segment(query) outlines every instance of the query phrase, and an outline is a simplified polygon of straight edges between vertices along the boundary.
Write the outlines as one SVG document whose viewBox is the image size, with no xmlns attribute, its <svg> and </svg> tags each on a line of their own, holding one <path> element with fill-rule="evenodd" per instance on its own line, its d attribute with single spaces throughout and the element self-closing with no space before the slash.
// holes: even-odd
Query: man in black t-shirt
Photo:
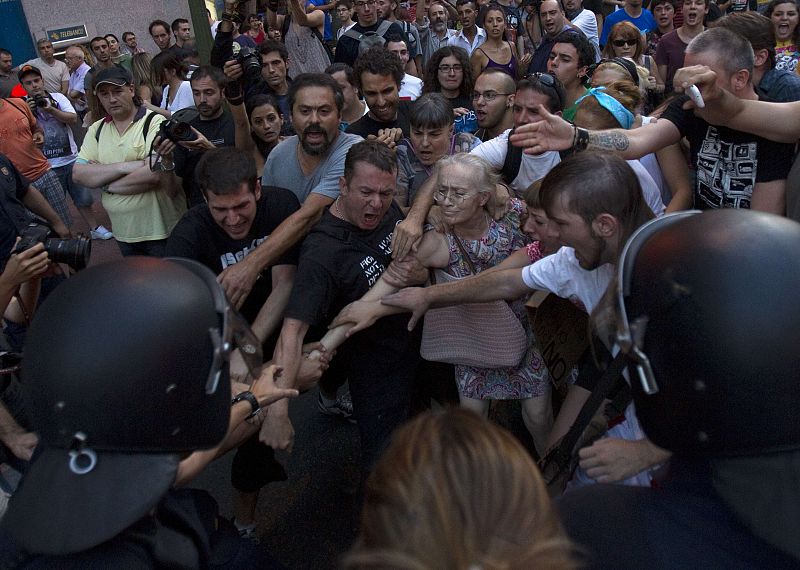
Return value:
<svg viewBox="0 0 800 570">
<path fill-rule="evenodd" d="M 226 82 L 226 77 L 220 69 L 203 65 L 193 72 L 190 82 L 195 106 L 199 114 L 190 124 L 200 135 L 195 140 L 181 143 L 177 146 L 174 153 L 175 173 L 180 179 L 190 207 L 203 203 L 203 196 L 194 176 L 195 167 L 205 151 L 215 148 L 235 146 L 235 128 L 230 112 L 224 108 L 225 97 L 223 92 Z"/>
<path fill-rule="evenodd" d="M 368 50 L 357 58 L 354 70 L 356 81 L 366 101 L 368 113 L 350 125 L 345 132 L 359 135 L 364 138 L 379 138 L 380 142 L 394 143 L 409 135 L 409 116 L 410 102 L 401 101 L 399 95 L 400 85 L 404 75 L 403 65 L 398 56 L 382 47 L 376 47 Z"/>
<path fill-rule="evenodd" d="M 340 181 L 341 194 L 314 227 L 303 243 L 298 270 L 273 361 L 285 369 L 278 383 L 284 386 L 294 385 L 304 336 L 311 326 L 326 325 L 349 303 L 359 299 L 374 285 L 391 262 L 391 241 L 395 225 L 403 216 L 393 200 L 396 189 L 396 157 L 386 145 L 373 141 L 365 141 L 352 146 L 346 159 L 343 177 Z M 419 336 L 407 330 L 405 316 L 393 315 L 380 320 L 366 330 L 353 335 L 339 347 L 334 363 L 342 366 L 347 375 L 362 446 L 362 470 L 367 471 L 377 458 L 393 430 L 408 417 L 413 376 L 419 360 Z M 291 448 L 294 432 L 285 406 L 271 407 L 261 433 L 273 447 Z"/>
<path fill-rule="evenodd" d="M 300 207 L 292 191 L 275 187 L 261 189 L 254 162 L 247 153 L 231 146 L 204 153 L 196 168 L 198 185 L 207 201 L 187 211 L 173 230 L 167 242 L 165 256 L 184 257 L 201 262 L 218 275 L 227 267 L 240 261 L 268 238 L 281 223 Z M 274 346 L 277 331 L 291 290 L 297 263 L 297 248 L 292 248 L 272 265 L 263 271 L 240 309 L 256 335 L 265 345 L 265 354 L 269 354 Z M 259 442 L 255 434 L 238 449 L 232 465 L 232 483 L 237 492 L 235 499 L 235 524 L 243 537 L 255 537 L 255 509 L 260 488 L 269 482 L 287 478 L 283 468 L 275 461 L 272 451 Z M 231 378 L 240 381 L 246 373 L 242 360 L 234 353 L 231 362 Z"/>
<path fill-rule="evenodd" d="M 347 31 L 354 34 L 345 34 L 338 40 L 335 53 L 334 62 L 343 62 L 353 67 L 360 52 L 360 46 L 362 39 L 378 45 L 385 45 L 385 39 L 388 35 L 403 36 L 403 29 L 396 21 L 381 30 L 381 24 L 385 21 L 378 17 L 378 12 L 375 0 L 357 0 L 353 3 L 357 19 L 356 24 Z M 361 40 L 349 36 L 360 34 Z M 371 38 L 381 33 L 381 38 Z"/>
</svg>

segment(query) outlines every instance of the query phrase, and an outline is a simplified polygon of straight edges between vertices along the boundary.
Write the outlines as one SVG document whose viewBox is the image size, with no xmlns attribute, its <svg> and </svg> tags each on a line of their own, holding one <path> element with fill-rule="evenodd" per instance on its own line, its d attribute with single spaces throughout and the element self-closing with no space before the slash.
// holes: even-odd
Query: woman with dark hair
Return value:
<svg viewBox="0 0 800 570">
<path fill-rule="evenodd" d="M 132 57 L 130 53 L 122 51 L 124 44 L 121 44 L 115 35 L 109 33 L 104 36 L 109 46 L 109 53 L 113 62 L 126 68 L 128 71 L 132 71 Z"/>
<path fill-rule="evenodd" d="M 507 431 L 467 411 L 451 410 L 423 414 L 399 429 L 367 482 L 359 536 L 354 547 L 343 561 L 347 570 L 376 568 L 497 569 L 528 568 L 570 570 L 578 567 L 571 544 L 563 531 L 537 467 L 520 443 Z"/>
<path fill-rule="evenodd" d="M 518 72 L 517 58 L 513 44 L 505 40 L 506 24 L 505 11 L 499 4 L 491 3 L 483 12 L 482 27 L 486 30 L 487 38 L 482 45 L 475 49 L 470 58 L 473 78 L 477 78 L 485 68 L 497 68 L 507 73 L 516 80 Z"/>
<path fill-rule="evenodd" d="M 797 71 L 800 57 L 800 26 L 798 26 L 799 16 L 798 4 L 793 0 L 772 0 L 766 8 L 765 15 L 770 18 L 774 26 L 776 43 L 775 52 L 775 69 L 791 71 Z"/>
<path fill-rule="evenodd" d="M 151 62 L 151 80 L 153 85 L 164 85 L 159 113 L 168 118 L 175 112 L 185 108 L 194 106 L 194 102 L 190 82 L 186 80 L 186 66 L 178 58 L 174 51 L 168 50 L 155 55 Z"/>
<path fill-rule="evenodd" d="M 447 46 L 436 51 L 432 56 L 426 69 L 423 88 L 423 94 L 427 93 L 438 92 L 448 99 L 453 109 L 472 109 L 471 95 L 474 86 L 474 82 L 468 54 L 463 48 Z"/>
<path fill-rule="evenodd" d="M 248 99 L 245 106 L 240 102 L 229 102 L 235 128 L 236 147 L 248 152 L 252 157 L 256 165 L 257 172 L 261 172 L 268 156 L 271 151 L 281 140 L 280 133 L 283 126 L 283 120 L 277 99 L 272 94 L 259 94 Z"/>
</svg>

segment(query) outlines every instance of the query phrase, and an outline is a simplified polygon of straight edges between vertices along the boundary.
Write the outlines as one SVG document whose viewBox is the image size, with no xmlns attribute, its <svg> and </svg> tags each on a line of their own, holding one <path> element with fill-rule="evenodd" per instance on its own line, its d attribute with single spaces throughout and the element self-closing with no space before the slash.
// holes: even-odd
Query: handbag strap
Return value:
<svg viewBox="0 0 800 570">
<path fill-rule="evenodd" d="M 571 428 L 559 443 L 556 453 L 556 459 L 560 464 L 570 458 L 578 441 L 623 370 L 627 362 L 627 355 L 620 351 L 602 375 L 591 394 L 583 406 Z"/>
<path fill-rule="evenodd" d="M 462 256 L 468 265 L 470 270 L 473 275 L 477 275 L 477 271 L 474 265 L 468 252 L 461 241 L 459 237 L 454 233 L 449 235 L 451 235 Z"/>
</svg>

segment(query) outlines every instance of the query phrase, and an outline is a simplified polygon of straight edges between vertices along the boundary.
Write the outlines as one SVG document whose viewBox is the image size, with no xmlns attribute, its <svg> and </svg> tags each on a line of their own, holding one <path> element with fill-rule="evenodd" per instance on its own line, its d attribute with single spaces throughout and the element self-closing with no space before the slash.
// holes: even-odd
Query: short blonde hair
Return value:
<svg viewBox="0 0 800 570">
<path fill-rule="evenodd" d="M 344 568 L 386 568 L 460 570 L 471 568 L 514 569 L 570 569 L 576 567 L 570 544 L 555 513 L 538 469 L 528 453 L 510 433 L 469 411 L 453 409 L 443 412 L 427 412 L 399 429 L 367 482 L 360 534 L 355 546 L 344 560 Z"/>
</svg>

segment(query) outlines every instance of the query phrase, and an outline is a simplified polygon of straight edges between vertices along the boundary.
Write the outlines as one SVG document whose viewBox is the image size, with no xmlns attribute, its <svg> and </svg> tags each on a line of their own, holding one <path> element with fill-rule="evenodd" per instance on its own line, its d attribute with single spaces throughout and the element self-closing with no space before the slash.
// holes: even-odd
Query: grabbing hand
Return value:
<svg viewBox="0 0 800 570">
<path fill-rule="evenodd" d="M 173 152 L 176 146 L 174 142 L 167 138 L 158 136 L 153 140 L 153 148 L 160 156 L 162 160 L 166 160 L 168 162 L 172 162 Z"/>
<path fill-rule="evenodd" d="M 48 255 L 42 243 L 38 243 L 24 251 L 17 254 L 12 253 L 7 262 L 6 267 L 2 274 L 2 279 L 7 280 L 13 286 L 20 285 L 34 278 L 43 276 L 48 267 L 49 263 Z"/>
<path fill-rule="evenodd" d="M 716 73 L 707 66 L 696 65 L 682 68 L 677 70 L 673 79 L 673 85 L 675 90 L 679 92 L 685 92 L 692 85 L 696 86 L 699 90 L 706 105 L 719 99 L 723 94 L 722 89 L 716 85 Z M 690 98 L 683 106 L 684 109 L 694 109 L 696 106 Z"/>
<path fill-rule="evenodd" d="M 250 390 L 258 401 L 260 406 L 264 408 L 276 402 L 285 398 L 293 398 L 299 395 L 298 389 L 282 388 L 277 386 L 275 380 L 282 373 L 282 369 L 275 365 L 270 365 L 263 370 L 258 378 L 255 379 L 250 387 Z"/>
<path fill-rule="evenodd" d="M 587 475 L 600 483 L 613 483 L 623 481 L 655 465 L 648 440 L 639 440 L 635 441 L 612 438 L 603 438 L 594 442 L 591 446 L 585 447 L 579 451 L 580 465 Z"/>
<path fill-rule="evenodd" d="M 240 308 L 242 304 L 249 294 L 260 273 L 250 268 L 246 259 L 242 261 L 229 266 L 217 276 L 217 280 L 222 286 L 230 302 L 236 309 Z"/>
<path fill-rule="evenodd" d="M 402 130 L 399 128 L 387 128 L 383 129 L 380 129 L 377 136 L 373 135 L 368 135 L 368 140 L 375 140 L 383 144 L 385 144 L 390 148 L 394 148 L 397 142 L 401 140 L 403 136 Z"/>
<path fill-rule="evenodd" d="M 276 450 L 285 450 L 291 454 L 294 441 L 294 430 L 291 422 L 287 415 L 272 414 L 268 413 L 264 422 L 262 423 L 259 435 L 259 440 L 266 445 Z"/>
<path fill-rule="evenodd" d="M 381 303 L 385 305 L 401 308 L 412 313 L 407 327 L 409 331 L 413 330 L 419 320 L 429 308 L 429 303 L 426 297 L 425 289 L 418 287 L 409 287 L 390 295 L 386 296 L 381 299 Z"/>
<path fill-rule="evenodd" d="M 428 268 L 421 264 L 416 256 L 410 255 L 400 259 L 393 260 L 382 275 L 382 279 L 389 285 L 396 288 L 402 288 L 414 285 L 423 284 L 428 280 Z"/>
<path fill-rule="evenodd" d="M 516 128 L 514 134 L 510 136 L 510 142 L 515 146 L 523 148 L 525 153 L 534 155 L 553 150 L 565 150 L 571 148 L 573 142 L 575 130 L 571 124 L 557 115 L 550 113 L 543 105 L 539 105 L 538 112 L 542 120 L 526 124 Z"/>
<path fill-rule="evenodd" d="M 463 107 L 453 108 L 453 112 L 456 119 L 462 116 L 466 115 L 470 113 L 470 110 L 466 108 Z"/>
<path fill-rule="evenodd" d="M 392 242 L 392 257 L 395 259 L 401 259 L 408 255 L 417 244 L 422 237 L 423 233 L 423 229 L 422 224 L 409 217 L 397 224 L 393 233 Z"/>
<path fill-rule="evenodd" d="M 188 141 L 181 141 L 179 145 L 189 150 L 194 150 L 198 151 L 209 150 L 216 148 L 203 134 L 193 127 L 190 127 L 196 137 L 194 140 Z"/>
<path fill-rule="evenodd" d="M 13 430 L 5 433 L 2 438 L 3 444 L 18 458 L 25 461 L 30 461 L 33 453 L 38 443 L 38 437 L 35 433 L 22 431 Z"/>
<path fill-rule="evenodd" d="M 224 63 L 223 70 L 224 73 L 229 80 L 235 81 L 241 79 L 243 75 L 242 65 L 235 60 L 231 60 Z"/>
<path fill-rule="evenodd" d="M 380 316 L 381 303 L 376 301 L 367 301 L 357 300 L 349 304 L 342 309 L 329 326 L 329 330 L 345 324 L 351 324 L 354 326 L 347 331 L 345 336 L 349 338 L 350 336 L 370 327 L 377 321 Z"/>
</svg>

